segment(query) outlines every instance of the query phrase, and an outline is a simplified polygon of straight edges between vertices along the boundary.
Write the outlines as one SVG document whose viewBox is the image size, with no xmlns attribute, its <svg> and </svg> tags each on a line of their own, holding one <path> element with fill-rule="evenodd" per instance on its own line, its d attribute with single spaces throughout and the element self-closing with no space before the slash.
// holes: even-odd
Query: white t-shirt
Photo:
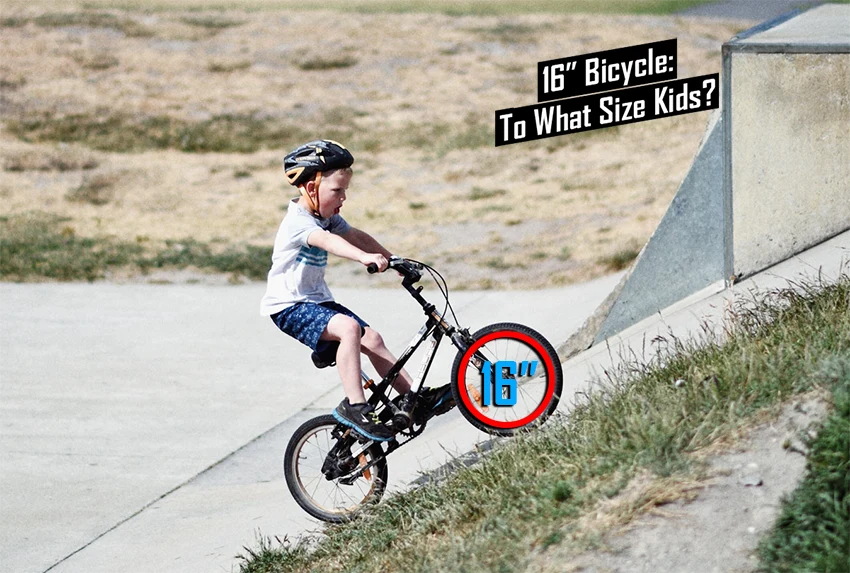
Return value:
<svg viewBox="0 0 850 573">
<path fill-rule="evenodd" d="M 346 233 L 351 227 L 338 213 L 327 219 L 317 218 L 298 204 L 298 197 L 289 203 L 287 213 L 280 226 L 276 236 L 272 258 L 272 265 L 268 275 L 266 292 L 261 302 L 261 315 L 272 315 L 300 302 L 313 302 L 318 303 L 332 301 L 333 297 L 324 279 L 324 273 L 327 262 L 327 251 L 308 244 L 307 239 L 314 230 L 321 229 L 339 235 Z"/>
</svg>

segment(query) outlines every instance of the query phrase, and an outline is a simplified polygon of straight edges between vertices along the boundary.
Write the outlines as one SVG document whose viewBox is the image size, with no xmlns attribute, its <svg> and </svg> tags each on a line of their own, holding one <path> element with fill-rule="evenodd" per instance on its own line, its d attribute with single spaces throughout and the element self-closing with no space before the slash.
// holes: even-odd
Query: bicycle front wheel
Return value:
<svg viewBox="0 0 850 573">
<path fill-rule="evenodd" d="M 459 351 L 452 367 L 452 390 L 455 401 L 463 416 L 477 428 L 491 434 L 509 436 L 522 429 L 541 424 L 556 410 L 563 388 L 563 376 L 560 361 L 552 345 L 538 332 L 524 325 L 513 323 L 497 323 L 480 329 L 472 335 L 472 342 L 466 351 Z"/>
<path fill-rule="evenodd" d="M 337 422 L 333 415 L 327 414 L 308 420 L 297 429 L 288 443 L 284 460 L 284 473 L 290 493 L 301 508 L 311 515 L 323 521 L 335 523 L 351 520 L 365 505 L 378 502 L 384 493 L 387 479 L 387 462 L 379 445 L 373 444 L 364 450 L 351 433 Z"/>
</svg>

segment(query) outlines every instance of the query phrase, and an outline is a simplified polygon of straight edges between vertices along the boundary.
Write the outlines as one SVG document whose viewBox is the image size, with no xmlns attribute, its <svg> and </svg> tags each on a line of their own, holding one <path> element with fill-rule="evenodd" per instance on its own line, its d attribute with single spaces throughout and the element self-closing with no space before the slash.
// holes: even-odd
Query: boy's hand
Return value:
<svg viewBox="0 0 850 573">
<path fill-rule="evenodd" d="M 368 267 L 370 264 L 374 264 L 378 267 L 378 271 L 382 272 L 386 269 L 388 265 L 388 261 L 383 255 L 375 253 L 366 253 L 361 257 L 360 261 L 363 265 Z"/>
</svg>

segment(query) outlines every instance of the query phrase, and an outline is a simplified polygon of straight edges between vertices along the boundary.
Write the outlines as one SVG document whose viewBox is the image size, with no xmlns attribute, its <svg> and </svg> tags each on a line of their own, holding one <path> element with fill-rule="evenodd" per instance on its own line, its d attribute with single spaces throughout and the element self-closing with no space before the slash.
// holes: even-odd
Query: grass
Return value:
<svg viewBox="0 0 850 573">
<path fill-rule="evenodd" d="M 111 68 L 119 65 L 119 60 L 110 54 L 103 52 L 88 53 L 88 52 L 78 51 L 72 55 L 73 59 L 82 67 L 89 70 L 99 71 Z"/>
<path fill-rule="evenodd" d="M 471 191 L 467 194 L 466 198 L 473 201 L 503 196 L 507 194 L 506 189 L 486 189 L 476 186 L 474 186 Z"/>
<path fill-rule="evenodd" d="M 121 174 L 116 172 L 104 172 L 84 176 L 83 180 L 80 186 L 72 189 L 66 194 L 66 199 L 73 202 L 87 203 L 92 205 L 99 206 L 106 205 L 113 199 L 115 188 L 121 177 Z"/>
<path fill-rule="evenodd" d="M 72 227 L 65 224 L 71 220 L 51 214 L 35 212 L 11 217 L 0 217 L 0 279 L 20 281 L 36 277 L 65 281 L 80 280 L 94 280 L 103 276 L 106 269 L 127 265 L 142 254 L 143 249 L 140 245 L 124 241 L 77 237 Z"/>
<path fill-rule="evenodd" d="M 490 27 L 480 27 L 469 30 L 486 40 L 497 41 L 506 44 L 531 43 L 535 43 L 536 35 L 540 32 L 541 28 L 533 26 L 502 21 Z"/>
<path fill-rule="evenodd" d="M 232 27 L 242 26 L 246 21 L 227 17 L 223 15 L 213 13 L 211 14 L 195 14 L 181 17 L 179 21 L 189 25 L 203 28 L 214 31 L 217 31 Z"/>
<path fill-rule="evenodd" d="M 252 63 L 248 60 L 214 60 L 207 63 L 207 70 L 212 73 L 229 73 L 235 71 L 245 70 L 251 67 Z"/>
<path fill-rule="evenodd" d="M 227 114 L 217 115 L 207 120 L 192 122 L 165 115 L 137 116 L 125 113 L 105 111 L 101 113 L 82 113 L 62 115 L 49 113 L 33 114 L 18 118 L 7 118 L 6 127 L 8 132 L 23 141 L 33 143 L 53 142 L 78 144 L 100 151 L 126 153 L 163 149 L 174 149 L 185 152 L 219 152 L 252 153 L 262 149 L 288 149 L 314 137 L 307 127 L 309 122 L 296 123 L 288 119 L 244 114 Z M 333 108 L 323 112 L 320 123 L 334 126 L 323 132 L 325 137 L 345 142 L 350 147 L 378 151 L 385 146 L 410 148 L 431 152 L 440 158 L 451 151 L 492 146 L 492 130 L 484 122 L 472 117 L 455 124 L 441 122 L 429 125 L 415 124 L 371 132 L 356 129 L 355 119 L 365 114 L 349 108 Z M 208 71 L 225 73 L 245 69 L 251 65 L 248 61 L 215 61 L 208 64 Z M 352 112 L 344 115 L 345 109 Z"/>
<path fill-rule="evenodd" d="M 3 170 L 11 172 L 40 171 L 57 171 L 62 172 L 80 170 L 88 170 L 96 168 L 99 164 L 97 157 L 86 149 L 74 146 L 63 145 L 46 151 L 24 150 L 5 153 L 3 164 Z"/>
<path fill-rule="evenodd" d="M 243 276 L 256 280 L 265 278 L 271 262 L 271 248 L 248 245 L 218 247 L 189 238 L 178 240 L 167 240 L 163 244 L 141 245 L 149 241 L 124 241 L 109 237 L 77 237 L 69 218 L 41 212 L 30 213 L 0 217 L 0 279 L 8 281 L 31 281 L 35 279 L 50 279 L 63 281 L 94 280 L 104 278 L 108 273 L 126 268 L 147 272 L 153 269 L 180 269 L 193 268 L 231 274 L 232 279 Z M 84 191 L 85 196 L 93 191 Z"/>
<path fill-rule="evenodd" d="M 505 261 L 504 257 L 499 256 L 479 261 L 475 264 L 478 266 L 498 270 L 508 270 L 514 268 L 525 268 L 525 265 L 518 263 L 513 263 Z"/>
<path fill-rule="evenodd" d="M 807 472 L 798 488 L 782 501 L 781 513 L 769 535 L 763 539 L 759 547 L 760 565 L 759 571 L 763 573 L 803 573 L 814 571 L 825 573 L 843 573 L 850 569 L 850 356 L 846 355 L 826 364 L 823 373 L 827 385 L 833 387 L 833 412 L 825 421 L 814 439 L 808 439 Z"/>
<path fill-rule="evenodd" d="M 303 71 L 320 71 L 346 68 L 354 66 L 358 63 L 358 59 L 350 55 L 341 55 L 337 56 L 329 55 L 324 56 L 308 56 L 295 62 L 296 67 Z"/>
<path fill-rule="evenodd" d="M 598 514 L 602 499 L 615 508 L 611 520 L 622 524 L 641 511 L 676 499 L 684 493 L 674 485 L 700 476 L 703 467 L 695 453 L 712 444 L 733 437 L 755 417 L 777 411 L 784 400 L 821 384 L 824 365 L 850 353 L 850 276 L 844 275 L 832 286 L 809 283 L 766 293 L 754 303 L 736 305 L 735 321 L 724 329 L 724 342 L 708 336 L 701 341 L 655 340 L 661 345 L 658 357 L 649 363 L 632 362 L 612 373 L 590 393 L 579 396 L 570 417 L 553 420 L 541 429 L 502 444 L 476 465 L 458 470 L 443 481 L 387 498 L 355 522 L 326 528 L 325 535 L 275 545 L 266 539 L 242 558 L 242 573 L 365 571 L 523 571 L 545 546 L 584 549 L 597 535 L 586 516 Z M 645 488 L 636 495 L 618 497 L 635 477 L 648 474 L 669 486 Z"/>
<path fill-rule="evenodd" d="M 639 250 L 635 248 L 625 248 L 609 256 L 603 257 L 598 260 L 599 263 L 603 265 L 608 269 L 612 271 L 618 271 L 628 267 L 631 263 L 639 255 Z"/>
<path fill-rule="evenodd" d="M 46 13 L 32 18 L 24 17 L 11 17 L 0 19 L 0 27 L 19 27 L 31 23 L 45 28 L 72 27 L 105 28 L 117 30 L 129 37 L 145 38 L 154 36 L 154 30 L 130 18 L 118 16 L 110 12 L 90 11 L 82 12 L 56 12 Z"/>
<path fill-rule="evenodd" d="M 95 9 L 106 8 L 144 9 L 148 11 L 231 10 L 239 9 L 249 11 L 283 10 L 296 8 L 302 10 L 330 10 L 342 12 L 375 13 L 439 13 L 455 16 L 507 16 L 529 13 L 581 13 L 670 14 L 710 0 L 615 0 L 603 2 L 596 0 L 465 0 L 461 1 L 443 0 L 360 0 L 352 1 L 332 0 L 316 5 L 307 4 L 293 0 L 221 0 L 210 2 L 199 0 L 155 0 L 143 2 L 139 0 L 90 0 L 82 6 Z"/>
<path fill-rule="evenodd" d="M 26 142 L 54 142 L 77 143 L 101 151 L 124 152 L 137 152 L 155 149 L 175 149 L 186 152 L 226 152 L 251 153 L 264 148 L 289 148 L 309 138 L 309 132 L 282 119 L 263 119 L 250 115 L 227 114 L 196 122 L 189 122 L 166 116 L 144 116 L 138 117 L 117 112 L 105 115 L 93 114 L 75 114 L 63 115 L 43 114 L 8 120 L 5 126 L 10 133 Z"/>
</svg>

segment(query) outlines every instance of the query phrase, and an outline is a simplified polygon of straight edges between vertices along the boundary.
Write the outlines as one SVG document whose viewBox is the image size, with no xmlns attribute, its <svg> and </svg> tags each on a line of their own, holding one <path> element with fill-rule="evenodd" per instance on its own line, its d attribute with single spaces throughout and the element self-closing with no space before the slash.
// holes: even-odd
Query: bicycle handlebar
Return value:
<svg viewBox="0 0 850 573">
<path fill-rule="evenodd" d="M 400 257 L 393 256 L 391 257 L 387 268 L 395 270 L 401 274 L 413 284 L 421 279 L 421 274 L 419 271 L 419 265 L 406 260 Z M 374 263 L 370 263 L 367 267 L 367 272 L 370 274 L 374 274 L 378 272 L 378 266 Z"/>
</svg>

